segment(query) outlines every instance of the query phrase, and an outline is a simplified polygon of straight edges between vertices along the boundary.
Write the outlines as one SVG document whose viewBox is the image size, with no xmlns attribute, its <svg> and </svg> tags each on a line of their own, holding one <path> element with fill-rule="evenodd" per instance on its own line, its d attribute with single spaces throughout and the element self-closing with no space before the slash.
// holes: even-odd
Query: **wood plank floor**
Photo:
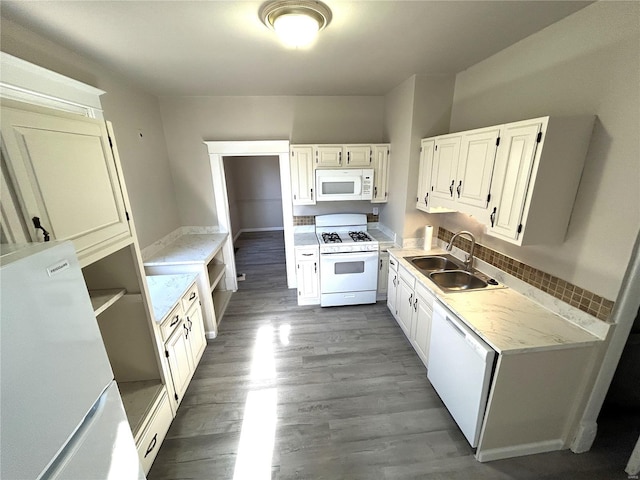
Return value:
<svg viewBox="0 0 640 480">
<path fill-rule="evenodd" d="M 148 477 L 152 480 L 171 479 L 259 480 L 264 479 L 368 479 L 627 479 L 624 468 L 639 432 L 620 435 L 621 419 L 601 423 L 598 439 L 590 452 L 580 455 L 565 451 L 486 463 L 476 462 L 473 452 L 426 378 L 426 371 L 383 302 L 375 305 L 326 308 L 297 306 L 295 290 L 286 289 L 283 233 L 243 233 L 236 243 L 237 272 L 247 274 L 230 303 L 215 340 L 211 340 Z"/>
</svg>

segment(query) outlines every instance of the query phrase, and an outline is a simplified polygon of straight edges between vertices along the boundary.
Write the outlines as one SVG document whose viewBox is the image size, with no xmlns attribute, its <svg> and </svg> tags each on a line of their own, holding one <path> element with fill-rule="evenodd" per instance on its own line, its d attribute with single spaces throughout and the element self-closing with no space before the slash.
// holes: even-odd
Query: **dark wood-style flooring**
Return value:
<svg viewBox="0 0 640 480">
<path fill-rule="evenodd" d="M 287 290 L 282 232 L 243 233 L 236 243 L 237 272 L 246 274 L 223 317 L 218 337 L 210 342 L 149 475 L 149 480 L 176 479 L 254 480 L 333 479 L 373 480 L 378 479 L 628 479 L 623 471 L 638 434 L 619 435 L 624 420 L 614 418 L 600 422 L 600 432 L 591 452 L 579 455 L 564 451 L 485 463 L 476 462 L 471 449 L 426 378 L 426 371 L 383 302 L 374 305 L 326 308 L 297 306 L 295 290 Z"/>
</svg>

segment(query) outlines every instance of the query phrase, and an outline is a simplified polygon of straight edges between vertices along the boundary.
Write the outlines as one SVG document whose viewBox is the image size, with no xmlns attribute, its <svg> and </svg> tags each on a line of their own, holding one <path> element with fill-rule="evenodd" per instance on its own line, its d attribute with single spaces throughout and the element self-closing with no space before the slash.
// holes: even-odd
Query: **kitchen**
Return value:
<svg viewBox="0 0 640 480">
<path fill-rule="evenodd" d="M 203 140 L 290 138 L 294 144 L 389 142 L 392 147 L 388 202 L 379 206 L 379 222 L 395 233 L 398 246 L 416 244 L 426 223 L 452 231 L 473 230 L 480 244 L 579 286 L 615 302 L 638 228 L 637 195 L 637 86 L 637 25 L 632 24 L 638 13 L 633 4 L 608 5 L 597 2 L 456 75 L 429 76 L 419 75 L 403 79 L 383 95 L 273 97 L 269 96 L 154 96 L 115 75 L 104 65 L 80 56 L 31 29 L 3 17 L 2 50 L 106 90 L 103 100 L 106 117 L 113 122 L 141 247 L 149 246 L 181 226 L 218 224 L 209 164 Z M 518 247 L 482 236 L 477 226 L 461 214 L 432 215 L 415 210 L 421 138 L 551 114 L 574 114 L 579 112 L 598 116 L 566 241 L 560 245 Z M 343 212 L 323 211 L 313 207 L 294 207 L 293 215 L 300 218 L 327 213 L 353 213 L 354 205 L 345 204 Z M 371 213 L 372 204 L 368 203 L 357 213 Z M 557 44 L 567 45 L 564 50 L 556 49 Z"/>
</svg>

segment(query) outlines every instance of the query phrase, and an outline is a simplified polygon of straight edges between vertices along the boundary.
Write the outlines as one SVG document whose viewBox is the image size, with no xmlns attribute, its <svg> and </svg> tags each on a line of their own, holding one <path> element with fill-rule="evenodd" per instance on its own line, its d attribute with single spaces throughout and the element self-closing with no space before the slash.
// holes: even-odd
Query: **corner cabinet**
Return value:
<svg viewBox="0 0 640 480">
<path fill-rule="evenodd" d="M 72 240 L 82 266 L 104 255 L 105 250 L 114 251 L 131 241 L 132 233 L 130 228 L 113 148 L 113 140 L 104 121 L 8 100 L 2 100 L 1 130 L 4 162 L 3 169 L 15 191 L 20 210 L 20 227 L 3 224 L 3 231 L 22 230 L 28 234 L 27 241 L 37 242 L 44 240 L 45 233 L 50 240 Z"/>
<path fill-rule="evenodd" d="M 487 234 L 518 245 L 549 243 L 560 243 L 564 240 L 583 167 L 593 126 L 594 116 L 543 117 L 422 140 L 422 151 L 416 208 L 429 213 L 459 211 L 473 216 L 486 226 Z"/>
</svg>

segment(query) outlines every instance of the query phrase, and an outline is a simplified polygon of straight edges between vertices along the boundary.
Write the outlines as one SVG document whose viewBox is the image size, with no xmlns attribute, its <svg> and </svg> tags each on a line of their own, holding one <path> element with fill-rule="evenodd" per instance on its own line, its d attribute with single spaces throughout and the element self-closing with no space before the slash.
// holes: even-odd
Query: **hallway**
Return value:
<svg viewBox="0 0 640 480">
<path fill-rule="evenodd" d="M 427 380 L 425 369 L 382 301 L 374 305 L 326 308 L 296 306 L 296 291 L 286 288 L 283 232 L 243 233 L 235 243 L 237 272 L 246 274 L 246 281 L 241 281 L 220 324 L 219 337 L 210 342 L 148 477 L 152 480 L 169 479 L 261 480 L 324 479 L 372 480 L 379 479 L 628 479 L 623 470 L 634 442 L 616 437 L 620 419 L 602 423 L 599 437 L 590 453 L 579 455 L 564 451 L 486 463 L 476 462 L 473 452 Z"/>
</svg>

